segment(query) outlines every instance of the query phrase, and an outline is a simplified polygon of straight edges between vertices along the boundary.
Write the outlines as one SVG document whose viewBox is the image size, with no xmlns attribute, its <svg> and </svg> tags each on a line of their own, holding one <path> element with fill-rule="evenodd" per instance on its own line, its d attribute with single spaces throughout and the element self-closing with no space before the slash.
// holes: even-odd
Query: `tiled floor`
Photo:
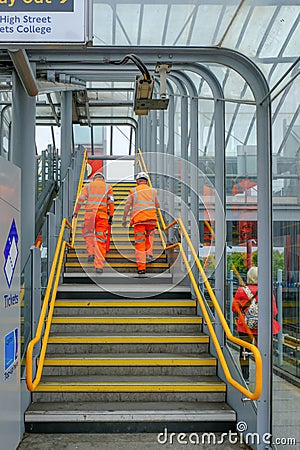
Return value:
<svg viewBox="0 0 300 450">
<path fill-rule="evenodd" d="M 289 383 L 283 379 L 275 375 L 273 377 L 273 437 L 281 440 L 282 444 L 277 444 L 278 450 L 288 449 L 288 448 L 300 450 L 300 389 Z M 286 445 L 286 439 L 288 438 L 296 439 L 297 443 L 296 445 Z"/>
<path fill-rule="evenodd" d="M 159 443 L 156 434 L 95 434 L 41 435 L 37 434 L 35 435 L 26 435 L 17 450 L 145 450 L 143 449 L 152 450 L 173 450 L 186 449 L 190 450 L 195 448 L 201 450 L 246 450 L 249 448 L 242 444 L 232 444 L 228 441 L 221 444 L 188 444 L 179 443 L 175 440 L 171 443 Z M 221 439 L 219 434 L 216 439 Z"/>
<path fill-rule="evenodd" d="M 233 444 L 228 441 L 221 444 L 206 443 L 204 444 L 186 444 L 178 443 L 175 438 L 172 443 L 167 443 L 163 444 L 158 442 L 156 434 L 64 434 L 47 435 L 41 434 L 27 434 L 24 437 L 17 450 L 109 450 L 140 450 L 147 447 L 147 450 L 165 449 L 170 450 L 188 449 L 196 448 L 200 450 L 206 449 L 213 450 L 246 450 L 248 447 L 242 444 Z M 300 450 L 300 389 L 276 375 L 273 375 L 273 434 L 272 441 L 275 442 L 278 450 L 284 450 L 289 449 Z M 216 438 L 218 441 L 218 434 Z"/>
<path fill-rule="evenodd" d="M 277 450 L 284 450 L 289 449 L 300 450 L 300 389 L 277 375 L 273 374 L 273 419 L 272 442 L 276 443 Z M 254 362 L 250 359 L 250 380 L 254 381 L 255 371 L 255 367 Z M 232 350 L 233 357 L 239 366 L 239 352 Z M 254 384 L 250 383 L 250 387 L 254 387 Z M 296 444 L 292 443 L 296 440 Z"/>
<path fill-rule="evenodd" d="M 178 443 L 175 437 L 172 443 L 169 442 L 164 444 L 158 442 L 156 434 L 64 434 L 51 434 L 47 435 L 41 434 L 26 434 L 19 446 L 18 450 L 109 450 L 140 450 L 147 447 L 147 450 L 167 449 L 168 450 L 191 449 L 195 447 L 200 450 L 206 449 L 213 450 L 246 450 L 248 447 L 242 444 L 233 444 L 228 441 L 221 444 L 206 443 L 204 444 L 186 444 Z M 273 385 L 274 398 L 273 409 L 273 442 L 277 441 L 276 443 L 278 450 L 291 449 L 296 450 L 300 450 L 300 390 L 286 381 L 275 375 L 274 374 Z M 292 438 L 296 443 L 292 441 L 287 441 Z M 219 439 L 219 435 L 216 435 L 216 439 Z"/>
</svg>

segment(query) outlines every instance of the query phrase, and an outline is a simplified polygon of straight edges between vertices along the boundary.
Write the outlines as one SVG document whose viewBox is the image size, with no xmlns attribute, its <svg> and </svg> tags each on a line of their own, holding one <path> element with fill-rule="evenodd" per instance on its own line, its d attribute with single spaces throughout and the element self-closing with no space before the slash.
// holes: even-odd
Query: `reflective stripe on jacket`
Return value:
<svg viewBox="0 0 300 450">
<path fill-rule="evenodd" d="M 99 178 L 96 178 L 95 180 L 88 184 L 84 186 L 78 199 L 74 212 L 77 213 L 85 201 L 85 212 L 96 213 L 103 217 L 107 217 L 108 208 L 111 216 L 114 214 L 114 201 L 112 187 Z"/>
<path fill-rule="evenodd" d="M 156 221 L 157 219 L 155 203 L 156 205 L 156 190 L 152 188 L 145 184 L 141 184 L 129 192 L 133 198 L 132 208 L 131 215 L 131 224 L 142 222 L 151 221 Z"/>
</svg>

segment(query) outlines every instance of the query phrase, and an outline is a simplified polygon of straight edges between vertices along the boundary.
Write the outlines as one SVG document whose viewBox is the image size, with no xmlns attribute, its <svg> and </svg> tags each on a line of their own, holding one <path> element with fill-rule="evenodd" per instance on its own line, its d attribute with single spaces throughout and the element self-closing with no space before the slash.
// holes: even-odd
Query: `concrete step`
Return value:
<svg viewBox="0 0 300 450">
<path fill-rule="evenodd" d="M 182 334 L 178 333 L 154 335 L 151 333 L 138 334 L 130 335 L 126 334 L 108 333 L 102 334 L 96 331 L 97 332 L 90 332 L 87 334 L 82 334 L 78 335 L 65 333 L 50 333 L 48 341 L 49 344 L 67 344 L 71 346 L 73 344 L 107 344 L 111 346 L 115 344 L 167 344 L 172 343 L 176 344 L 195 343 L 208 343 L 209 339 L 208 336 L 201 333 L 188 333 Z"/>
<path fill-rule="evenodd" d="M 161 433 L 166 427 L 168 431 L 183 432 L 226 432 L 234 428 L 236 417 L 236 412 L 223 402 L 171 402 L 118 402 L 58 402 L 32 403 L 25 414 L 25 431 L 35 433 L 109 433 L 143 433 Z M 164 435 L 160 435 L 161 442 L 167 439 Z"/>
<path fill-rule="evenodd" d="M 134 228 L 132 225 L 130 227 L 130 217 L 128 216 L 126 220 L 126 227 L 123 227 L 122 223 L 123 221 L 123 209 L 119 207 L 120 208 L 116 209 L 112 220 L 112 224 L 111 225 L 113 229 L 119 229 L 127 232 L 133 232 Z M 82 228 L 85 219 L 85 215 L 83 214 L 78 216 L 77 221 L 76 232 Z M 159 222 L 157 222 L 155 235 L 159 236 L 159 231 L 158 231 L 161 226 Z"/>
<path fill-rule="evenodd" d="M 108 332 L 113 333 L 122 333 L 126 334 L 143 333 L 163 334 L 168 333 L 196 333 L 201 331 L 202 327 L 202 319 L 199 317 L 189 317 L 185 316 L 177 317 L 139 317 L 135 316 L 111 317 L 88 316 L 82 317 L 64 315 L 66 316 L 54 316 L 51 325 L 51 333 L 74 333 L 75 335 L 91 333 L 99 331 L 103 334 Z"/>
<path fill-rule="evenodd" d="M 84 300 L 69 298 L 71 299 L 60 299 L 56 300 L 54 313 L 56 317 L 71 314 L 80 317 L 86 317 L 99 315 L 109 317 L 116 315 L 121 318 L 129 315 L 131 316 L 135 315 L 152 317 L 161 316 L 176 316 L 180 318 L 182 315 L 195 316 L 196 310 L 196 304 L 195 300 L 187 299 L 167 299 L 163 300 L 157 299 L 136 299 L 132 300 L 127 298 L 111 299 L 106 298 L 102 299 L 96 299 L 88 298 Z"/>
<path fill-rule="evenodd" d="M 219 402 L 225 401 L 226 385 L 215 376 L 133 376 L 104 376 L 92 375 L 88 377 L 84 376 L 76 376 L 76 378 L 69 376 L 61 376 L 57 377 L 43 376 L 41 381 L 33 395 L 33 401 L 60 401 L 63 399 L 66 401 L 126 401 L 136 402 L 167 401 L 191 401 L 198 402 L 202 401 Z"/>
<path fill-rule="evenodd" d="M 108 253 L 109 254 L 114 252 L 135 253 L 135 249 L 134 245 L 130 242 L 119 243 L 115 242 L 112 240 L 110 245 L 110 249 Z M 68 253 L 68 254 L 79 253 L 86 253 L 86 247 L 85 243 L 82 242 L 82 243 L 75 246 L 75 249 L 70 249 Z M 158 243 L 154 245 L 153 250 L 153 255 L 159 255 L 164 254 L 164 251 L 162 246 Z"/>
<path fill-rule="evenodd" d="M 125 203 L 122 203 L 122 201 L 121 197 L 120 197 L 115 205 L 116 206 L 113 218 L 113 225 L 114 225 L 116 221 L 122 222 L 122 220 L 124 212 L 124 207 L 122 209 L 121 205 L 124 206 L 125 206 Z M 77 223 L 81 223 L 84 221 L 84 217 L 85 217 L 84 211 L 82 212 L 80 211 L 78 215 Z M 129 215 L 127 218 L 129 222 Z"/>
<path fill-rule="evenodd" d="M 98 275 L 97 273 L 91 271 L 87 272 L 64 272 L 63 279 L 65 283 L 77 283 L 89 284 L 93 283 L 110 284 L 143 285 L 145 284 L 145 277 L 139 277 L 134 273 L 124 273 L 120 272 L 118 273 L 114 270 L 109 271 L 109 268 L 105 268 L 103 274 Z M 147 281 L 151 281 L 152 284 L 170 284 L 172 281 L 172 274 L 167 272 L 165 273 L 147 273 Z"/>
<path fill-rule="evenodd" d="M 118 333 L 100 333 L 99 331 L 79 335 L 64 333 L 50 333 L 47 348 L 47 356 L 51 354 L 73 354 L 83 353 L 87 354 L 92 353 L 146 353 L 144 352 L 153 353 L 208 353 L 209 337 L 201 333 L 184 333 L 186 334 L 167 333 L 153 336 L 153 333 L 136 333 L 132 335 Z"/>
<path fill-rule="evenodd" d="M 122 251 L 116 247 L 111 250 L 115 250 L 115 252 L 109 251 L 106 255 L 106 261 L 111 259 L 111 262 L 118 259 L 122 259 L 136 262 L 135 253 L 135 249 L 133 248 Z M 78 251 L 74 252 L 69 252 L 67 255 L 67 261 L 74 262 L 79 259 L 81 261 L 86 261 L 88 257 L 87 251 Z M 157 252 L 153 255 L 154 263 L 159 262 L 164 262 L 166 259 L 166 255 L 162 252 L 155 251 Z"/>
<path fill-rule="evenodd" d="M 123 260 L 118 261 L 120 262 L 109 262 L 105 261 L 104 269 L 107 267 L 115 269 L 117 272 L 118 268 L 121 272 L 136 273 L 137 271 L 137 266 L 135 262 L 127 262 Z M 94 270 L 94 263 L 82 262 L 83 263 L 69 262 L 67 261 L 65 264 L 65 271 L 68 272 L 72 271 L 75 272 L 89 271 Z M 147 265 L 147 273 L 160 273 L 164 271 L 169 271 L 169 264 L 165 262 L 161 263 L 158 263 L 152 263 Z"/>
<path fill-rule="evenodd" d="M 130 253 L 122 253 L 116 252 L 107 254 L 105 260 L 105 267 L 115 269 L 123 267 L 126 271 L 129 268 L 137 271 L 136 257 L 134 251 Z M 76 254 L 67 254 L 65 269 L 69 269 L 70 266 L 75 268 L 75 271 L 79 267 L 90 268 L 90 266 L 94 267 L 94 264 L 88 262 L 88 257 L 87 253 L 80 253 Z M 147 266 L 148 273 L 152 273 L 149 271 L 152 269 L 163 268 L 163 270 L 169 269 L 169 265 L 165 254 L 154 255 L 155 260 L 151 263 L 148 263 Z"/>
<path fill-rule="evenodd" d="M 130 245 L 134 246 L 134 236 L 132 231 L 132 235 L 128 235 L 112 236 L 111 240 L 111 244 L 118 243 L 126 243 Z M 76 234 L 74 242 L 76 248 L 77 245 L 81 245 L 85 244 L 85 241 L 81 234 L 81 230 L 78 230 Z M 155 236 L 154 241 L 154 246 L 162 246 L 161 240 L 160 240 L 159 236 Z"/>
<path fill-rule="evenodd" d="M 132 237 L 134 236 L 134 232 L 132 226 L 131 228 L 127 228 L 119 227 L 113 225 L 112 228 L 112 236 L 128 236 Z M 81 232 L 80 227 L 80 223 L 79 221 L 76 236 L 76 241 L 77 239 L 77 235 L 79 239 L 80 237 Z M 159 238 L 158 231 L 157 234 L 157 238 Z M 77 232 L 80 231 L 80 234 Z M 83 221 L 82 224 L 83 226 Z"/>
<path fill-rule="evenodd" d="M 101 274 L 99 277 L 99 284 L 95 285 L 95 284 L 86 285 L 82 284 L 69 284 L 65 283 L 59 286 L 56 299 L 68 298 L 77 299 L 82 299 L 86 298 L 87 300 L 96 299 L 109 299 L 113 298 L 142 299 L 158 299 L 159 301 L 165 299 L 181 299 L 179 300 L 190 298 L 191 293 L 189 287 L 170 284 L 165 284 L 161 285 L 152 283 L 151 280 L 146 277 L 141 290 L 141 286 L 138 282 L 131 285 L 121 284 L 101 283 Z"/>
<path fill-rule="evenodd" d="M 129 226 L 129 218 L 127 218 L 127 226 L 123 227 L 122 223 L 123 219 L 123 214 L 119 213 L 121 212 L 116 212 L 113 218 L 112 227 L 111 225 L 112 233 L 113 235 L 115 231 L 116 232 L 121 231 L 124 232 L 121 234 L 133 234 L 134 229 L 133 226 Z M 84 217 L 77 219 L 77 225 L 76 232 L 82 228 L 84 223 Z M 157 228 L 155 233 L 158 237 L 159 236 L 159 232 Z"/>
<path fill-rule="evenodd" d="M 74 376 L 102 375 L 155 376 L 184 376 L 215 375 L 217 363 L 215 358 L 206 353 L 198 354 L 152 353 L 135 353 L 131 354 L 117 353 L 109 355 L 105 354 L 88 354 L 84 353 L 75 355 L 53 354 L 46 357 L 43 370 L 43 375 L 59 376 L 63 375 Z"/>
</svg>

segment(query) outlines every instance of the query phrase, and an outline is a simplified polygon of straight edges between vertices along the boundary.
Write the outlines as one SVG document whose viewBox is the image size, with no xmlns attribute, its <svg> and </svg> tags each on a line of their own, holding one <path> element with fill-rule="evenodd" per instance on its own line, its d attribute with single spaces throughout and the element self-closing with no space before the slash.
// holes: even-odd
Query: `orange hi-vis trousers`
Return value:
<svg viewBox="0 0 300 450">
<path fill-rule="evenodd" d="M 96 243 L 95 248 L 95 253 L 94 266 L 97 268 L 103 268 L 106 256 L 106 247 L 108 227 L 108 218 L 103 218 L 98 216 L 98 214 L 96 215 L 95 226 L 95 239 Z"/>
<path fill-rule="evenodd" d="M 100 217 L 99 213 L 91 212 L 86 212 L 84 218 L 84 225 L 82 230 L 82 234 L 85 240 L 87 249 L 88 255 L 95 255 L 94 264 L 95 268 L 103 268 L 106 255 L 106 245 L 108 226 L 108 218 Z"/>
<path fill-rule="evenodd" d="M 85 240 L 88 256 L 96 254 L 95 253 L 95 219 L 96 213 L 93 211 L 89 212 L 85 212 L 84 218 L 84 222 L 82 230 L 82 234 Z"/>
<path fill-rule="evenodd" d="M 153 255 L 153 249 L 154 237 L 156 225 L 147 223 L 140 222 L 135 224 L 134 225 L 134 232 L 135 248 L 136 262 L 139 270 L 146 270 L 146 255 Z"/>
</svg>

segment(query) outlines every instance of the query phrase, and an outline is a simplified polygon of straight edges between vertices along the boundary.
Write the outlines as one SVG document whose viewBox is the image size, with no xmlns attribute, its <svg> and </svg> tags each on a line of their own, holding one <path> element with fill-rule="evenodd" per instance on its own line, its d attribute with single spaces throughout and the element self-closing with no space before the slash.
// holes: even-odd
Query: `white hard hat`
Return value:
<svg viewBox="0 0 300 450">
<path fill-rule="evenodd" d="M 102 178 L 103 180 L 105 179 L 104 175 L 100 172 L 95 172 L 95 174 L 93 176 L 93 180 L 95 180 L 97 178 Z"/>
<path fill-rule="evenodd" d="M 144 180 L 148 181 L 148 175 L 144 172 L 139 172 L 136 176 L 136 181 L 140 179 L 146 179 Z"/>
</svg>

